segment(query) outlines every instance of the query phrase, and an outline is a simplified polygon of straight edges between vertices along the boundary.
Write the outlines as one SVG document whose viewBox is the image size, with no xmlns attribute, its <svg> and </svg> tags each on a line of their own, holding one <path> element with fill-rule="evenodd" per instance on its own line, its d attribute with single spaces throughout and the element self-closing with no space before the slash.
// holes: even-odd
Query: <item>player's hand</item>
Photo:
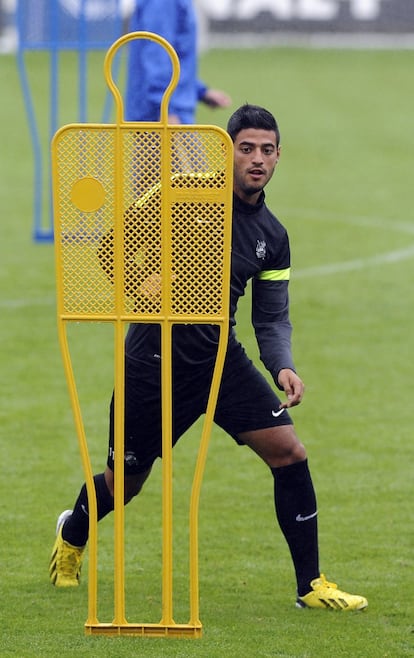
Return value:
<svg viewBox="0 0 414 658">
<path fill-rule="evenodd" d="M 143 296 L 153 299 L 159 297 L 161 294 L 161 275 L 157 273 L 152 273 L 144 280 L 140 286 L 139 291 Z"/>
<path fill-rule="evenodd" d="M 287 397 L 287 401 L 281 404 L 279 408 L 288 408 L 300 404 L 304 393 L 304 384 L 298 375 L 292 369 L 281 369 L 278 375 L 278 383 L 283 389 Z"/>
<path fill-rule="evenodd" d="M 224 92 L 220 90 L 212 89 L 208 89 L 202 99 L 202 102 L 209 106 L 213 108 L 224 108 L 230 106 L 231 102 L 231 98 Z"/>
<path fill-rule="evenodd" d="M 181 122 L 179 116 L 175 114 L 169 114 L 168 117 L 168 124 L 173 125 L 177 125 L 181 124 Z"/>
</svg>

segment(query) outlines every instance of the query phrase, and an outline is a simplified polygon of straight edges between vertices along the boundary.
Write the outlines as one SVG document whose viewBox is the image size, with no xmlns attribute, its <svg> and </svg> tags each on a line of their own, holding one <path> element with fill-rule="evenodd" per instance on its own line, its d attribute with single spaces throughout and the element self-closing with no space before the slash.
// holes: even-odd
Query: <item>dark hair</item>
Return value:
<svg viewBox="0 0 414 658">
<path fill-rule="evenodd" d="M 277 145 L 279 145 L 280 139 L 280 134 L 277 122 L 273 115 L 268 111 L 262 107 L 246 103 L 235 111 L 230 118 L 227 125 L 227 130 L 233 142 L 234 142 L 237 135 L 241 130 L 250 128 L 267 130 L 275 132 Z"/>
</svg>

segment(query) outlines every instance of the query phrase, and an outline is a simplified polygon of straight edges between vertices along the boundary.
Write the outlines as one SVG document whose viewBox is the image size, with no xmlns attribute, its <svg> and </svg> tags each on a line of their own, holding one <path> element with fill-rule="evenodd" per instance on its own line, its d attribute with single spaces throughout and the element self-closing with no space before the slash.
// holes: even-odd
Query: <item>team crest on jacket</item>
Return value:
<svg viewBox="0 0 414 658">
<path fill-rule="evenodd" d="M 258 239 L 256 243 L 256 257 L 263 260 L 266 256 L 266 243 L 264 240 L 260 240 Z"/>
</svg>

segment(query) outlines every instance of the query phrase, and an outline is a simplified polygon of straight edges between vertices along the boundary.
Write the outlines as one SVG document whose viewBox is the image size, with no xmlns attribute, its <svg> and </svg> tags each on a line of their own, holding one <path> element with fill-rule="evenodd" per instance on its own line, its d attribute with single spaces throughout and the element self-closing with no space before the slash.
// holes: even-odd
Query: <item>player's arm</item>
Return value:
<svg viewBox="0 0 414 658">
<path fill-rule="evenodd" d="M 289 317 L 289 307 L 288 286 L 289 268 L 283 268 L 279 270 L 266 271 L 254 279 L 252 283 L 252 320 L 262 362 L 272 375 L 277 387 L 285 392 L 287 399 L 281 406 L 290 407 L 299 404 L 302 399 L 304 391 L 304 386 L 302 381 L 295 371 L 291 348 L 291 338 L 292 328 Z"/>
<path fill-rule="evenodd" d="M 277 387 L 282 388 L 278 380 L 279 372 L 284 369 L 295 370 L 291 350 L 291 341 L 292 327 L 289 316 L 288 279 L 274 279 L 268 278 L 267 271 L 262 278 L 257 277 L 252 280 L 252 321 L 258 345 L 261 360 L 272 375 Z M 272 276 L 284 276 L 280 271 L 272 271 Z"/>
<path fill-rule="evenodd" d="M 138 213 L 134 206 L 130 207 L 125 214 L 125 231 L 124 235 L 128 237 L 126 241 L 124 257 L 125 257 L 125 279 L 124 284 L 125 288 L 125 292 L 128 297 L 137 298 L 140 294 L 141 281 L 140 268 L 137 262 L 136 255 L 138 248 L 138 241 L 133 240 L 132 236 L 137 234 L 138 221 Z M 102 269 L 112 284 L 114 283 L 114 230 L 111 229 L 104 234 L 99 243 L 97 251 L 97 256 Z"/>
<path fill-rule="evenodd" d="M 154 245 L 154 241 L 148 242 L 148 226 L 143 230 L 142 222 L 152 216 L 158 217 L 159 213 L 160 196 L 158 186 L 154 186 L 154 188 L 140 198 L 125 211 L 124 216 L 124 286 L 126 295 L 137 300 L 143 297 L 157 297 L 160 292 L 160 272 L 151 268 Z M 114 284 L 114 230 L 111 229 L 102 236 L 97 249 L 97 256 L 102 269 L 110 281 Z"/>
</svg>

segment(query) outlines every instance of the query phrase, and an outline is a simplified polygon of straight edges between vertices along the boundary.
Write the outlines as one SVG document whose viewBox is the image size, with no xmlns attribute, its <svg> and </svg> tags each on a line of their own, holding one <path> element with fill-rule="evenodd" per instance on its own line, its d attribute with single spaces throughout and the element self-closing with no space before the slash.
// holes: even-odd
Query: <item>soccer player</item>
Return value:
<svg viewBox="0 0 414 658">
<path fill-rule="evenodd" d="M 215 422 L 240 445 L 248 446 L 267 464 L 274 478 L 274 497 L 277 520 L 289 546 L 297 581 L 296 606 L 350 611 L 364 609 L 369 604 L 363 596 L 348 594 L 326 580 L 319 568 L 316 500 L 305 449 L 296 434 L 288 409 L 301 403 L 305 386 L 295 370 L 291 352 L 291 324 L 289 318 L 288 288 L 290 269 L 290 251 L 287 231 L 266 206 L 264 189 L 272 177 L 281 153 L 279 128 L 273 115 L 263 108 L 246 103 L 230 117 L 227 129 L 234 143 L 234 183 L 230 319 L 230 331 L 223 374 L 215 414 Z M 156 459 L 161 456 L 160 326 L 154 324 L 131 324 L 126 339 L 125 432 L 125 503 L 139 493 Z M 217 348 L 218 328 L 211 325 L 178 325 L 173 330 L 173 445 L 205 410 Z M 56 539 L 50 563 L 50 577 L 53 584 L 62 587 L 78 585 L 82 559 L 87 541 L 89 525 L 87 493 L 84 485 L 72 510 L 65 510 L 58 519 Z M 250 279 L 252 283 L 252 319 L 262 360 L 285 399 L 281 399 L 247 356 L 235 333 L 235 314 L 238 301 Z M 110 418 L 110 439 L 106 471 L 94 477 L 99 520 L 113 510 L 114 475 L 113 450 L 113 400 Z"/>
<path fill-rule="evenodd" d="M 173 124 L 194 124 L 197 103 L 201 102 L 213 108 L 230 106 L 231 98 L 223 91 L 211 88 L 198 79 L 197 24 L 193 0 L 149 0 L 138 2 L 131 19 L 129 30 L 134 31 L 146 31 L 155 33 L 165 38 L 174 48 L 180 60 L 180 78 L 170 101 L 168 123 Z M 129 47 L 126 94 L 126 108 L 125 115 L 127 121 L 158 121 L 160 117 L 160 104 L 171 77 L 172 69 L 169 55 L 159 44 L 147 39 L 137 39 L 130 42 Z"/>
</svg>

